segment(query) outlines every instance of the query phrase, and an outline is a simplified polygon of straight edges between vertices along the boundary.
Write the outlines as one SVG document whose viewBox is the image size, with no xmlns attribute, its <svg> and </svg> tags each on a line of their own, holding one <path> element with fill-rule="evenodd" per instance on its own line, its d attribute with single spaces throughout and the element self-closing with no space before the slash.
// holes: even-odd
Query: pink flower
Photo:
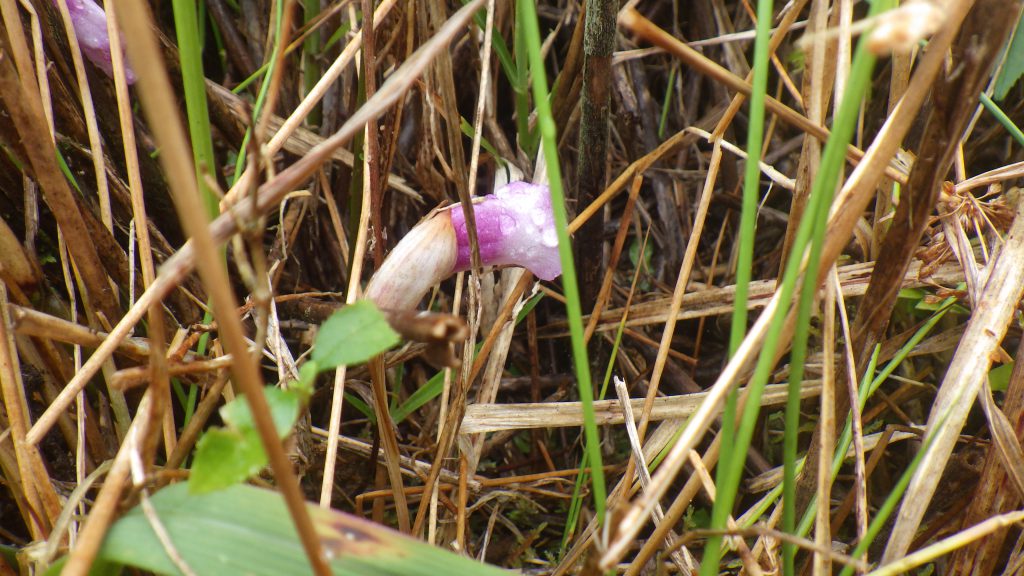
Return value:
<svg viewBox="0 0 1024 576">
<path fill-rule="evenodd" d="M 105 10 L 92 0 L 66 0 L 68 11 L 83 55 L 109 76 L 113 76 L 110 39 L 107 30 Z M 136 80 L 136 76 L 130 66 L 125 61 L 125 76 L 128 84 L 133 84 Z M 55 6 L 58 0 L 54 0 Z"/>
<path fill-rule="evenodd" d="M 473 204 L 481 261 L 484 266 L 512 265 L 526 268 L 543 280 L 551 280 L 561 275 L 561 264 L 558 252 L 558 243 L 548 187 L 521 182 L 512 182 Z M 430 288 L 455 273 L 469 269 L 471 258 L 467 227 L 462 207 L 458 203 L 437 212 L 420 223 L 401 240 L 368 285 L 365 295 L 383 309 L 413 309 Z"/>
</svg>

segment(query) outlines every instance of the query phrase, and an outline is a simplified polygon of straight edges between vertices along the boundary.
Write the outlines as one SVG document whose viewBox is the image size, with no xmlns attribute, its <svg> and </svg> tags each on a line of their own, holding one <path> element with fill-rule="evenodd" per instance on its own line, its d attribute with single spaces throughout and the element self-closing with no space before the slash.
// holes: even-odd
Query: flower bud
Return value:
<svg viewBox="0 0 1024 576">
<path fill-rule="evenodd" d="M 548 186 L 513 182 L 473 203 L 482 266 L 514 265 L 526 268 L 543 280 L 552 280 L 561 274 L 557 237 Z M 413 309 L 430 288 L 456 272 L 467 270 L 471 267 L 471 252 L 466 221 L 461 205 L 457 204 L 435 213 L 416 226 L 401 240 L 369 283 L 365 294 L 382 309 Z"/>
<path fill-rule="evenodd" d="M 484 266 L 512 265 L 526 268 L 542 280 L 552 280 L 561 274 L 561 264 L 549 190 L 547 186 L 535 185 L 520 181 L 510 183 L 473 204 L 481 261 Z M 451 219 L 458 241 L 458 257 L 456 263 L 456 272 L 470 269 L 471 264 L 470 247 L 464 213 L 459 204 L 450 209 Z"/>
<path fill-rule="evenodd" d="M 82 54 L 109 76 L 113 77 L 110 40 L 107 29 L 105 10 L 92 0 L 66 0 L 68 10 Z M 127 62 L 125 63 L 125 76 L 128 84 L 133 84 L 137 78 Z"/>
</svg>

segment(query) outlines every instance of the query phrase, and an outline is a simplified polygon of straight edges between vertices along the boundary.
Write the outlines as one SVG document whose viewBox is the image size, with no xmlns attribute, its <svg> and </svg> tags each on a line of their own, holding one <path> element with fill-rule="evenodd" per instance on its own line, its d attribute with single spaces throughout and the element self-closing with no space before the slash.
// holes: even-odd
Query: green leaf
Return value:
<svg viewBox="0 0 1024 576">
<path fill-rule="evenodd" d="M 298 382 L 292 385 L 292 389 L 298 390 L 308 398 L 313 393 L 316 378 L 321 370 L 319 366 L 314 360 L 309 360 L 302 365 L 299 372 L 299 378 Z"/>
<path fill-rule="evenodd" d="M 312 355 L 312 358 L 322 370 L 364 362 L 399 343 L 399 336 L 390 326 L 383 315 L 370 300 L 361 300 L 336 312 L 321 326 Z"/>
<path fill-rule="evenodd" d="M 298 393 L 274 387 L 265 387 L 264 394 L 267 402 L 277 431 L 280 438 L 286 437 L 290 432 L 299 414 L 300 402 Z M 221 416 L 228 426 L 240 431 L 255 430 L 255 424 L 247 401 L 244 396 L 240 396 L 220 409 Z"/>
<path fill-rule="evenodd" d="M 1018 22 L 1008 47 L 1004 64 L 997 77 L 993 91 L 993 97 L 997 100 L 1003 100 L 1009 91 L 1017 82 L 1024 73 L 1024 15 Z"/>
<path fill-rule="evenodd" d="M 248 403 L 244 397 L 240 396 L 219 409 L 227 428 L 210 428 L 197 443 L 196 455 L 191 471 L 192 491 L 204 493 L 222 489 L 246 480 L 267 465 L 267 457 L 253 419 Z M 278 436 L 282 439 L 289 434 L 297 419 L 301 407 L 300 392 L 267 387 L 264 392 Z"/>
<path fill-rule="evenodd" d="M 1001 391 L 1005 392 L 1008 388 L 1010 376 L 1014 366 L 1014 362 L 1010 362 L 992 368 L 989 372 L 988 376 L 990 385 L 993 391 Z"/>
<path fill-rule="evenodd" d="M 376 424 L 376 415 L 373 409 L 364 401 L 358 396 L 349 392 L 345 392 L 344 395 L 345 401 L 349 403 L 349 405 L 356 409 L 366 417 L 371 424 Z"/>
<path fill-rule="evenodd" d="M 480 144 L 497 162 L 501 166 L 503 167 L 505 163 L 498 152 L 490 142 L 485 138 L 481 136 Z M 464 135 L 471 139 L 474 137 L 475 132 L 474 128 L 465 118 L 460 116 L 460 128 Z"/>
<path fill-rule="evenodd" d="M 538 292 L 528 299 L 519 312 L 516 319 L 516 325 L 519 325 L 539 303 L 544 296 L 544 292 Z"/>
<path fill-rule="evenodd" d="M 902 299 L 915 300 L 922 300 L 927 294 L 924 290 L 917 288 L 902 288 L 898 294 L 898 298 Z"/>
<path fill-rule="evenodd" d="M 208 493 L 240 483 L 259 472 L 268 462 L 258 434 L 253 428 L 244 431 L 214 428 L 207 431 L 198 442 L 194 461 L 191 471 L 190 489 L 195 493 Z"/>
<path fill-rule="evenodd" d="M 187 482 L 167 487 L 153 496 L 150 501 L 178 556 L 198 575 L 246 574 L 256 576 L 278 576 L 310 573 L 311 569 L 283 500 L 278 493 L 245 485 L 238 485 L 217 493 L 197 495 L 189 491 Z M 333 574 L 353 576 L 495 576 L 509 573 L 432 546 L 355 516 L 306 504 Z M 161 574 L 180 574 L 137 505 L 113 525 L 99 553 L 99 560 L 114 562 Z"/>
<path fill-rule="evenodd" d="M 443 390 L 444 378 L 444 373 L 442 370 L 430 378 L 427 383 L 421 386 L 404 402 L 396 409 L 391 412 L 393 420 L 396 424 L 400 423 L 408 416 L 433 399 L 439 396 Z"/>
</svg>

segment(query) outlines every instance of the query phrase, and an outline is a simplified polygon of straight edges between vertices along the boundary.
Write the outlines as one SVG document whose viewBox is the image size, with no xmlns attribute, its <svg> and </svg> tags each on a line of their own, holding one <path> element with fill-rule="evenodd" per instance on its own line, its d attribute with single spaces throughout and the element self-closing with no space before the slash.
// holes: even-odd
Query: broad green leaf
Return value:
<svg viewBox="0 0 1024 576">
<path fill-rule="evenodd" d="M 313 359 L 321 370 L 365 362 L 374 356 L 387 350 L 399 342 L 399 336 L 390 326 L 383 315 L 370 300 L 361 300 L 336 312 L 321 326 L 312 355 Z"/>
<path fill-rule="evenodd" d="M 311 569 L 282 498 L 278 493 L 245 485 L 237 485 L 219 492 L 199 495 L 190 493 L 187 482 L 164 488 L 150 499 L 176 553 L 198 575 L 246 574 L 256 576 L 282 576 L 311 573 Z M 306 504 L 334 574 L 352 576 L 495 576 L 509 573 L 418 541 L 379 525 L 347 514 Z M 180 574 L 154 533 L 149 522 L 137 505 L 113 525 L 99 553 L 99 560 L 114 562 L 161 574 Z"/>
<path fill-rule="evenodd" d="M 207 431 L 198 442 L 195 457 L 191 471 L 190 489 L 196 493 L 205 493 L 226 488 L 244 481 L 259 472 L 267 463 L 267 458 L 260 441 L 259 434 L 252 428 L 244 430 L 232 430 L 221 428 L 214 428 Z"/>
<path fill-rule="evenodd" d="M 267 463 L 267 457 L 253 419 L 248 403 L 244 397 L 238 397 L 221 408 L 220 413 L 227 427 L 209 429 L 198 442 L 191 473 L 193 492 L 208 492 L 221 489 L 243 481 L 260 471 Z M 274 387 L 267 387 L 264 392 L 278 436 L 282 439 L 289 434 L 299 414 L 300 406 L 299 392 L 284 390 Z"/>
<path fill-rule="evenodd" d="M 297 393 L 274 387 L 265 387 L 264 394 L 267 402 L 277 431 L 280 438 L 286 437 L 290 432 L 298 416 L 300 407 L 300 400 Z M 255 424 L 247 401 L 244 396 L 240 396 L 220 409 L 221 416 L 227 425 L 240 431 L 255 430 Z"/>
</svg>

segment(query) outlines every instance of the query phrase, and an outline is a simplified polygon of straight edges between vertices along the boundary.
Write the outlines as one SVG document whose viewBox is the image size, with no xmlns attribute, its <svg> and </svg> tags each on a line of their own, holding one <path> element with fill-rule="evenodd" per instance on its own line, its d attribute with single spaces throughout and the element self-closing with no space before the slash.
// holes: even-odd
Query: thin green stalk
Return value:
<svg viewBox="0 0 1024 576">
<path fill-rule="evenodd" d="M 202 61 L 202 41 L 198 24 L 196 4 L 193 0 L 173 0 L 172 5 L 181 63 L 183 84 L 187 115 L 197 179 L 208 218 L 212 218 L 219 214 L 219 201 L 216 195 L 206 186 L 203 174 L 215 172 L 215 158 L 213 150 L 209 116 L 207 106 L 205 78 Z"/>
<path fill-rule="evenodd" d="M 196 3 L 192 0 L 173 0 L 172 5 L 181 63 L 183 87 L 196 176 L 207 218 L 211 219 L 219 215 L 219 199 L 206 183 L 205 173 L 216 174 L 216 162 L 213 149 L 209 115 L 207 107 L 205 77 L 202 60 L 202 36 L 200 32 Z M 194 386 L 189 388 L 185 409 L 185 425 L 191 419 L 198 401 L 198 390 Z M 207 334 L 202 335 L 197 350 L 199 354 L 204 354 L 208 338 Z M 203 323 L 209 323 L 213 319 L 208 310 L 204 315 Z"/>
<path fill-rule="evenodd" d="M 1014 139 L 1018 144 L 1024 146 L 1024 133 L 988 95 L 983 92 L 980 95 L 980 100 L 982 104 L 996 119 L 1007 131 Z"/>
<path fill-rule="evenodd" d="M 528 77 L 530 70 L 528 55 L 522 54 L 526 48 L 525 30 L 518 17 L 514 23 L 513 36 L 513 54 L 515 62 L 514 75 L 511 80 L 512 87 L 515 94 L 514 99 L 517 131 L 520 149 L 524 151 L 531 160 L 536 157 L 537 149 L 537 132 L 531 132 L 529 124 L 530 111 L 529 90 L 529 82 Z"/>
<path fill-rule="evenodd" d="M 920 449 L 916 454 L 908 467 L 901 476 L 870 523 L 863 539 L 858 544 L 850 556 L 857 558 L 865 554 L 875 538 L 879 535 L 902 498 L 913 476 L 924 457 L 930 449 L 937 435 L 929 434 Z M 846 565 L 839 576 L 852 576 L 854 568 L 850 565 Z M 944 423 L 948 416 L 947 412 L 937 424 L 935 430 L 939 429 Z"/>
<path fill-rule="evenodd" d="M 241 82 L 231 89 L 231 92 L 235 94 L 240 94 L 251 84 L 265 75 L 271 63 L 264 63 L 251 74 Z"/>
<path fill-rule="evenodd" d="M 801 290 L 791 357 L 791 372 L 784 443 L 784 486 L 783 531 L 793 534 L 796 529 L 796 464 L 800 417 L 799 411 L 800 401 L 799 392 L 802 381 L 807 349 L 811 317 L 814 307 L 820 258 L 823 250 L 826 229 L 833 196 L 844 162 L 840 150 L 831 157 L 826 156 L 823 162 L 829 162 L 828 166 L 821 166 L 825 179 L 821 188 L 817 187 L 820 177 L 816 179 L 811 194 L 827 196 L 827 201 L 815 202 L 813 215 L 814 229 L 807 269 L 804 275 Z M 835 129 L 842 131 L 844 144 L 850 139 L 856 126 L 861 100 L 869 89 L 875 60 L 862 41 L 858 48 L 851 70 L 848 84 L 841 101 Z M 784 571 L 789 574 L 794 572 L 796 547 L 794 543 L 784 543 L 783 548 Z M 871 13 L 888 8 L 889 2 L 877 1 L 872 4 Z"/>
<path fill-rule="evenodd" d="M 909 354 L 932 330 L 938 322 L 952 307 L 956 302 L 956 298 L 948 298 L 926 323 L 908 340 L 879 373 L 875 375 L 880 347 L 875 348 L 858 389 L 858 405 L 862 411 L 867 401 L 879 387 L 906 358 Z M 833 480 L 838 476 L 852 442 L 852 424 L 848 415 L 844 430 L 836 444 L 831 467 L 831 476 Z M 783 485 L 781 484 L 771 490 L 759 503 L 755 514 L 745 514 L 746 521 L 740 524 L 740 528 L 748 528 L 756 523 L 767 509 L 768 505 L 782 495 Z M 814 523 L 816 495 L 810 500 L 796 532 L 799 537 L 806 537 Z M 800 474 L 806 463 L 805 458 L 801 456 L 796 463 L 796 473 Z"/>
<path fill-rule="evenodd" d="M 588 467 L 588 454 L 584 453 L 580 466 L 580 472 L 577 476 L 571 501 L 561 546 L 561 552 L 564 553 L 565 549 L 575 530 L 581 508 L 581 487 L 586 477 L 584 472 Z M 612 377 L 618 352 L 624 332 L 628 316 L 624 313 L 620 320 L 609 356 L 609 360 L 600 392 L 598 398 L 604 400 L 608 387 Z M 643 267 L 637 265 L 633 276 L 631 289 L 635 289 Z M 646 235 L 641 250 L 642 254 L 647 245 Z"/>
<path fill-rule="evenodd" d="M 835 121 L 833 132 L 825 147 L 820 168 L 814 181 L 805 217 L 800 222 L 794 244 L 785 269 L 779 291 L 780 302 L 789 303 L 794 294 L 805 250 L 810 249 L 803 291 L 804 297 L 813 299 L 824 228 L 842 167 L 845 161 L 845 149 L 852 137 L 860 104 L 868 86 L 875 59 L 862 43 L 858 47 L 851 71 L 850 80 Z M 724 454 L 719 468 L 725 467 L 727 473 L 719 475 L 717 498 L 712 513 L 712 528 L 723 529 L 735 501 L 741 472 L 756 424 L 763 392 L 772 371 L 788 311 L 786 306 L 781 306 L 772 318 L 748 388 L 749 394 L 739 428 L 729 454 Z M 721 537 L 708 539 L 702 564 L 702 575 L 710 576 L 716 573 L 721 555 Z M 790 391 L 799 391 L 802 378 L 802 359 L 795 357 L 791 363 L 793 373 L 790 382 Z M 809 304 L 801 303 L 799 310 L 805 308 L 807 317 L 797 323 L 798 333 L 801 325 L 809 322 Z M 878 14 L 885 2 L 872 2 L 871 16 Z M 794 340 L 794 352 L 799 355 L 801 346 L 806 347 L 806 336 L 802 344 Z M 765 20 L 759 17 L 759 25 Z"/>
<path fill-rule="evenodd" d="M 671 97 L 674 91 L 675 81 L 678 69 L 678 66 L 671 67 L 659 121 L 658 132 L 658 137 L 659 141 L 664 138 L 666 125 L 671 103 Z"/>
<path fill-rule="evenodd" d="M 753 63 L 752 91 L 750 97 L 750 121 L 747 138 L 747 159 L 745 164 L 744 183 L 739 229 L 734 305 L 730 328 L 729 357 L 733 356 L 746 334 L 748 315 L 747 304 L 752 273 L 753 251 L 755 242 L 757 207 L 760 191 L 760 161 L 764 138 L 765 109 L 768 75 L 769 38 L 773 9 L 773 0 L 758 0 L 756 33 Z M 737 410 L 737 393 L 734 389 L 727 397 L 723 412 L 721 454 L 716 473 L 716 486 L 737 485 L 742 471 L 742 461 L 739 469 L 728 464 L 734 460 L 736 414 Z M 713 537 L 708 540 L 701 574 L 709 575 L 716 572 L 722 537 Z M 711 529 L 724 529 L 732 507 L 728 506 L 713 506 Z M 715 550 L 709 557 L 709 550 Z"/>
<path fill-rule="evenodd" d="M 760 161 L 764 138 L 765 103 L 767 87 L 769 38 L 773 9 L 773 0 L 758 0 L 757 19 L 753 68 L 752 91 L 750 97 L 750 121 L 747 138 L 743 193 L 739 231 L 739 245 L 737 255 L 735 301 L 730 332 L 729 351 L 731 357 L 738 348 L 746 334 L 748 313 L 747 303 L 752 272 L 753 250 L 755 242 L 757 206 L 760 195 Z"/>
<path fill-rule="evenodd" d="M 880 346 L 876 347 L 863 376 L 858 393 L 858 405 L 862 411 L 868 400 L 881 385 L 909 355 L 914 348 L 927 337 L 938 323 L 953 307 L 957 301 L 954 296 L 943 301 L 932 315 L 899 350 L 878 374 L 873 376 L 876 367 Z M 836 444 L 831 473 L 833 480 L 837 477 L 846 455 L 852 442 L 852 424 L 848 413 L 844 429 Z M 814 521 L 814 507 L 817 496 L 813 496 L 796 532 L 801 537 L 808 535 Z"/>
<path fill-rule="evenodd" d="M 498 58 L 500 64 L 508 80 L 516 92 L 526 92 L 527 89 L 526 84 L 519 84 L 518 68 L 512 55 L 509 51 L 504 39 L 498 31 L 496 25 L 492 27 L 493 34 L 492 41 L 492 49 Z M 486 10 L 480 10 L 474 16 L 474 21 L 477 27 L 482 31 L 486 25 Z M 466 5 L 470 0 L 461 0 L 462 5 Z"/>
<path fill-rule="evenodd" d="M 219 63 L 222 69 L 227 69 L 228 65 L 226 51 L 221 31 L 213 17 L 209 17 L 210 27 L 213 39 L 213 45 L 216 52 Z M 202 22 L 207 21 L 208 14 L 205 9 L 205 4 L 202 4 L 202 12 L 199 21 Z"/>
<path fill-rule="evenodd" d="M 232 182 L 236 181 L 240 177 L 245 166 L 248 144 L 252 136 L 252 126 L 256 124 L 262 112 L 269 88 L 270 82 L 266 81 L 273 77 L 277 64 L 277 59 L 273 56 L 277 53 L 282 34 L 280 29 L 283 18 L 283 5 L 281 0 L 274 0 L 276 29 L 274 45 L 270 52 L 269 61 L 259 70 L 267 70 L 252 110 L 252 123 L 247 129 L 237 155 Z"/>
<path fill-rule="evenodd" d="M 541 51 L 541 39 L 534 0 L 519 0 L 517 21 L 522 29 L 529 60 L 538 125 L 546 163 L 553 210 L 559 245 L 559 252 L 563 270 L 562 279 L 580 399 L 583 408 L 586 448 L 592 468 L 591 478 L 595 507 L 598 523 L 602 526 L 605 521 L 606 491 L 599 437 L 593 408 L 593 391 L 586 348 L 577 280 L 567 227 L 568 221 L 557 149 L 556 128 L 548 99 L 548 87 Z"/>
<path fill-rule="evenodd" d="M 831 480 L 835 480 L 844 462 L 852 440 L 852 412 L 847 415 L 844 430 L 835 446 L 831 467 Z M 880 352 L 880 346 L 876 345 L 864 374 L 858 387 L 858 406 L 863 407 L 871 394 L 872 388 L 872 376 L 877 366 L 878 356 Z M 815 520 L 815 508 L 818 496 L 814 495 L 810 500 L 797 530 L 797 534 L 804 535 L 808 534 Z M 806 462 L 802 461 L 797 469 L 798 474 Z"/>
<path fill-rule="evenodd" d="M 303 49 L 303 78 L 305 93 L 308 94 L 321 77 L 321 69 L 317 59 L 319 54 L 321 37 L 320 29 L 316 28 L 306 38 Z M 320 0 L 303 0 L 304 18 L 307 25 L 316 19 L 320 11 Z M 307 118 L 307 122 L 312 125 L 318 125 L 320 121 L 320 110 L 318 105 L 310 113 Z"/>
</svg>

